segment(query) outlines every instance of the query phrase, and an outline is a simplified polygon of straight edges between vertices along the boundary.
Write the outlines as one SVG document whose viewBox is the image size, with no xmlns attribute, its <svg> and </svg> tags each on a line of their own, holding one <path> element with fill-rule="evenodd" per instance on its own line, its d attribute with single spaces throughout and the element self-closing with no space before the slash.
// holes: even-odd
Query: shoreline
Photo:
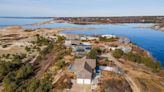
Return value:
<svg viewBox="0 0 164 92">
<path fill-rule="evenodd" d="M 163 27 L 158 24 L 155 24 L 151 26 L 140 26 L 136 28 L 148 28 L 153 29 L 159 31 L 164 32 L 164 27 Z"/>
</svg>

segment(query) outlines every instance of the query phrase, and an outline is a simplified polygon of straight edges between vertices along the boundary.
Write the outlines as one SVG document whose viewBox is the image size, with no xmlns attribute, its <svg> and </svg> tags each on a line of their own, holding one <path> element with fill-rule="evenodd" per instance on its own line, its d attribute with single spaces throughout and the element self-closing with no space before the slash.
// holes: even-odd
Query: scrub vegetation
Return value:
<svg viewBox="0 0 164 92">
<path fill-rule="evenodd" d="M 129 53 L 125 53 L 121 50 L 119 49 L 115 49 L 117 50 L 113 51 L 113 56 L 116 58 L 125 58 L 123 59 L 128 60 L 134 62 L 143 64 L 148 67 L 152 69 L 153 72 L 160 72 L 160 71 L 162 68 L 161 64 L 159 63 L 161 62 L 156 61 L 155 62 L 152 58 L 144 56 L 144 55 L 136 53 L 131 52 Z"/>
<path fill-rule="evenodd" d="M 53 41 L 38 35 L 36 35 L 37 39 L 37 40 L 33 42 L 34 46 L 33 44 L 34 47 L 27 47 L 25 48 L 27 52 L 30 52 L 36 48 L 37 50 L 39 47 L 39 55 L 37 59 L 35 60 L 38 61 L 38 62 L 31 64 L 28 62 L 23 62 L 23 58 L 24 59 L 28 56 L 25 54 L 12 54 L 2 55 L 3 58 L 0 59 L 0 80 L 4 88 L 3 87 L 3 92 L 50 92 L 52 89 L 52 77 L 50 73 L 46 74 L 40 79 L 34 77 L 36 74 L 38 68 L 38 64 L 40 60 L 44 59 L 43 57 L 52 51 L 57 50 L 59 53 L 62 48 L 61 44 L 59 47 L 59 43 L 63 40 L 58 41 L 57 45 L 54 46 L 54 42 Z M 66 62 L 62 61 L 61 62 L 57 62 L 57 64 L 56 65 L 60 67 L 58 68 L 62 68 L 65 64 L 64 63 Z M 42 46 L 46 46 L 42 49 L 40 47 Z M 62 53 L 61 57 L 63 56 L 65 52 Z M 58 57 L 60 60 L 59 54 Z"/>
</svg>

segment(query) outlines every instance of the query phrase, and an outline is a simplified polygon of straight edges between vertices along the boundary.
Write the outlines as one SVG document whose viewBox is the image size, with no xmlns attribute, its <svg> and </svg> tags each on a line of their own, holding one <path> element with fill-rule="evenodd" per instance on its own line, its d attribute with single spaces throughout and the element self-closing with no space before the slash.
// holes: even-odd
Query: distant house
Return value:
<svg viewBox="0 0 164 92">
<path fill-rule="evenodd" d="M 108 34 L 106 35 L 101 35 L 101 37 L 111 38 L 115 38 L 117 36 L 109 34 Z"/>
<path fill-rule="evenodd" d="M 87 40 L 99 40 L 99 38 L 98 37 L 88 36 L 87 35 Z"/>
<path fill-rule="evenodd" d="M 79 40 L 80 39 L 80 35 L 76 34 L 65 34 L 65 36 L 64 37 L 68 40 Z"/>
<path fill-rule="evenodd" d="M 76 59 L 73 64 L 70 68 L 69 70 L 72 72 L 74 72 L 76 75 L 76 80 L 77 84 L 91 84 L 93 77 L 95 73 L 96 64 L 96 60 L 94 59 L 88 59 L 85 57 L 84 57 L 80 59 Z"/>
<path fill-rule="evenodd" d="M 71 34 L 61 33 L 61 32 L 57 34 L 60 36 L 62 36 L 66 38 L 66 40 L 80 40 L 81 35 L 77 34 Z"/>
<path fill-rule="evenodd" d="M 94 40 L 99 40 L 98 37 L 92 36 L 88 36 L 82 35 L 80 38 L 80 40 L 91 40 L 89 41 Z"/>
<path fill-rule="evenodd" d="M 129 39 L 126 37 L 119 37 L 121 38 L 117 41 L 120 43 L 125 44 L 129 44 L 131 42 L 130 39 Z"/>
<path fill-rule="evenodd" d="M 118 47 L 117 48 L 117 49 L 121 49 L 124 53 L 128 53 L 132 51 L 132 48 L 128 46 L 120 46 Z"/>
<path fill-rule="evenodd" d="M 117 49 L 117 47 L 116 47 L 108 46 L 110 47 L 106 47 L 111 50 L 112 50 L 112 51 Z"/>
<path fill-rule="evenodd" d="M 80 40 L 87 40 L 87 36 L 82 36 L 81 35 Z"/>
<path fill-rule="evenodd" d="M 85 55 L 86 53 L 90 52 L 91 48 L 91 45 L 79 44 L 81 45 L 78 45 L 72 46 L 73 52 L 74 52 L 76 56 L 81 57 Z"/>
<path fill-rule="evenodd" d="M 74 46 L 75 45 L 79 45 L 81 42 L 77 40 L 65 40 L 65 41 L 64 45 L 68 47 Z"/>
<path fill-rule="evenodd" d="M 72 48 L 73 52 L 75 55 L 76 56 L 81 57 L 85 55 L 86 53 L 90 52 L 91 48 L 91 44 L 89 43 L 81 42 L 77 40 L 65 40 L 65 43 L 64 43 L 66 47 Z"/>
</svg>

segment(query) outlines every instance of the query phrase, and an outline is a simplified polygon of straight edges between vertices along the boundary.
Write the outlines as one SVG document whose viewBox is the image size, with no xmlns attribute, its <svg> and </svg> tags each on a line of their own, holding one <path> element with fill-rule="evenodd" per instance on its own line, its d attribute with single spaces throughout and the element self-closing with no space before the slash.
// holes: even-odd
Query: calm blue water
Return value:
<svg viewBox="0 0 164 92">
<path fill-rule="evenodd" d="M 20 18 L 22 19 L 16 18 L 0 18 L 0 27 L 13 26 L 18 25 L 22 25 L 35 23 L 43 21 L 46 21 L 50 19 L 26 19 Z"/>
<path fill-rule="evenodd" d="M 81 30 L 71 31 L 62 31 L 65 33 L 82 34 L 90 35 L 99 34 L 112 34 L 120 36 L 125 36 L 131 39 L 131 41 L 139 46 L 144 49 L 150 52 L 154 58 L 155 58 L 160 61 L 163 66 L 164 66 L 164 32 L 158 31 L 153 29 L 145 28 L 136 28 L 139 26 L 145 26 L 154 25 L 152 24 L 141 24 L 137 23 L 133 24 L 123 24 L 113 25 L 109 24 L 91 25 L 80 25 L 64 23 L 51 23 L 53 24 L 49 24 L 37 26 L 23 26 L 26 28 L 54 28 L 65 27 L 69 28 L 71 27 L 92 28 L 96 28 L 96 30 L 80 31 Z M 46 21 L 48 19 L 4 19 L 0 18 L 0 26 L 9 25 L 20 25 L 29 24 L 42 21 Z"/>
</svg>

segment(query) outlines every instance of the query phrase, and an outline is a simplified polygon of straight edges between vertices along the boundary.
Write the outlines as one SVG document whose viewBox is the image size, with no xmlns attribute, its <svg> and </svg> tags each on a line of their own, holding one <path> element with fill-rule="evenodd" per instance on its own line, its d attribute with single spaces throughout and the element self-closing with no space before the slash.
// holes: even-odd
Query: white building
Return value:
<svg viewBox="0 0 164 92">
<path fill-rule="evenodd" d="M 81 42 L 77 40 L 65 40 L 65 41 L 64 45 L 68 47 L 71 47 L 73 45 L 80 45 Z"/>
<path fill-rule="evenodd" d="M 98 37 L 88 36 L 87 35 L 87 40 L 99 40 L 99 38 Z"/>
<path fill-rule="evenodd" d="M 116 49 L 121 49 L 124 53 L 128 53 L 132 51 L 132 48 L 128 46 L 120 46 Z"/>
<path fill-rule="evenodd" d="M 85 36 L 81 37 L 80 36 L 80 40 L 87 40 L 87 37 Z"/>
<path fill-rule="evenodd" d="M 101 35 L 101 37 L 111 38 L 115 38 L 117 36 L 109 34 L 108 34 L 106 35 Z"/>
<path fill-rule="evenodd" d="M 112 50 L 112 51 L 117 49 L 117 47 L 110 47 L 109 45 L 108 49 Z"/>
</svg>

